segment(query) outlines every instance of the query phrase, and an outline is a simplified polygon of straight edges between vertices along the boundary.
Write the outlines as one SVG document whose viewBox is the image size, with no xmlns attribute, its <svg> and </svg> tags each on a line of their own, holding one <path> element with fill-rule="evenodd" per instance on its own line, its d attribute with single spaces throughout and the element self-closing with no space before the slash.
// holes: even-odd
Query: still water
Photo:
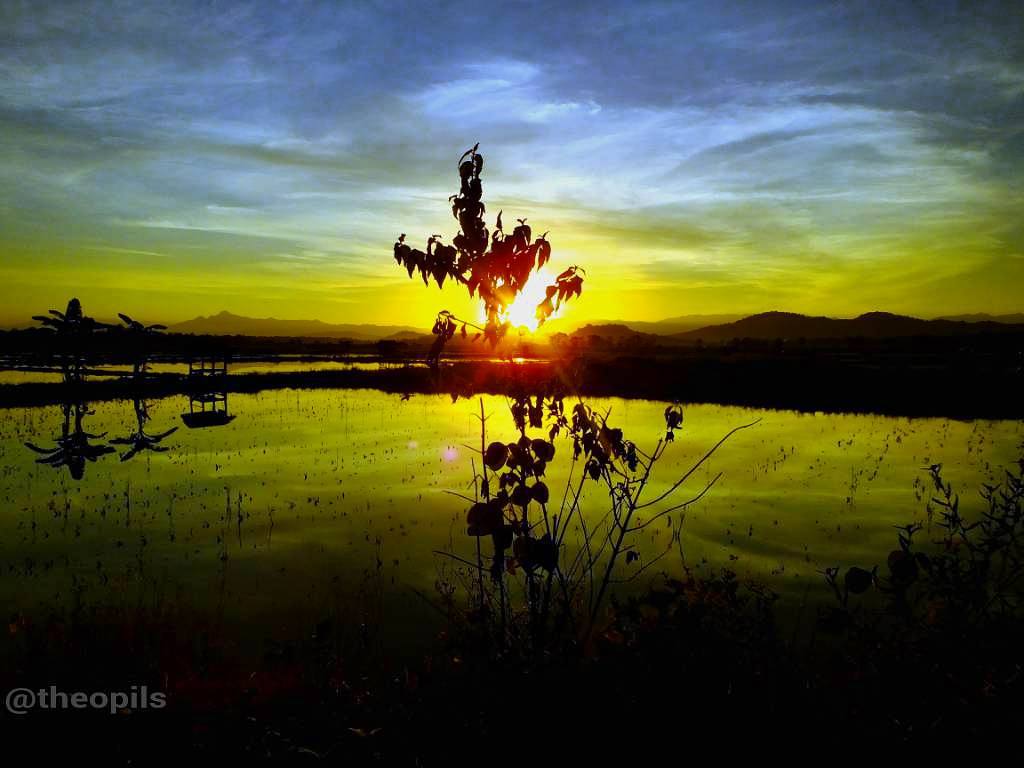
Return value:
<svg viewBox="0 0 1024 768">
<path fill-rule="evenodd" d="M 248 360 L 236 357 L 231 360 L 231 370 L 233 374 L 264 374 L 307 373 L 353 371 L 373 371 L 396 367 L 426 368 L 427 364 L 421 360 L 380 358 L 373 355 L 366 354 L 317 359 L 291 359 L 287 356 L 280 356 L 273 360 Z M 60 383 L 64 378 L 59 370 L 32 370 L 8 361 L 0 360 L 0 385 L 38 383 Z M 151 374 L 176 374 L 184 377 L 189 371 L 188 362 L 152 362 L 147 364 L 146 371 Z M 95 377 L 109 376 L 114 379 L 124 376 L 132 367 L 124 364 L 96 364 L 88 367 Z M 496 357 L 472 356 L 472 361 L 486 363 L 506 363 L 508 359 Z M 516 357 L 511 360 L 516 363 L 548 363 L 546 358 Z"/>
<path fill-rule="evenodd" d="M 10 615 L 38 617 L 94 607 L 137 608 L 202 614 L 253 638 L 301 633 L 328 612 L 364 615 L 367 593 L 375 594 L 374 617 L 389 629 L 387 642 L 401 645 L 437 632 L 437 619 L 425 601 L 451 562 L 433 552 L 443 549 L 474 558 L 476 541 L 465 536 L 466 503 L 449 492 L 472 494 L 471 447 L 480 444 L 479 401 L 415 395 L 408 399 L 372 390 L 277 391 L 230 396 L 225 424 L 189 427 L 181 418 L 191 410 L 187 396 L 149 402 L 145 430 L 151 451 L 138 439 L 139 417 L 131 402 L 92 403 L 78 413 L 93 459 L 74 471 L 51 453 L 66 423 L 62 407 L 6 409 L 0 422 L 0 493 L 5 501 L 0 519 L 0 603 Z M 682 560 L 697 569 L 729 568 L 798 601 L 822 591 L 821 568 L 882 563 L 895 541 L 895 525 L 923 519 L 931 487 L 923 467 L 942 462 L 945 476 L 960 490 L 965 510 L 978 509 L 978 484 L 1000 482 L 1005 467 L 1020 457 L 1024 426 L 1020 421 L 963 421 L 824 414 L 696 405 L 686 408 L 684 427 L 656 471 L 650 497 L 665 489 L 729 429 L 761 417 L 759 425 L 736 434 L 679 492 L 682 501 L 720 471 L 725 474 L 711 492 L 686 510 L 679 547 L 648 573 L 679 572 Z M 642 448 L 649 450 L 664 432 L 663 403 L 600 398 L 589 402 Z M 517 438 L 504 397 L 484 396 L 489 440 Z M 554 500 L 562 497 L 572 446 L 559 439 L 547 479 Z M 671 528 L 658 524 L 644 530 L 637 567 L 670 545 Z M 603 514 L 606 495 L 596 484 L 586 484 L 582 504 L 587 517 Z M 67 421 L 74 434 L 75 408 Z"/>
</svg>

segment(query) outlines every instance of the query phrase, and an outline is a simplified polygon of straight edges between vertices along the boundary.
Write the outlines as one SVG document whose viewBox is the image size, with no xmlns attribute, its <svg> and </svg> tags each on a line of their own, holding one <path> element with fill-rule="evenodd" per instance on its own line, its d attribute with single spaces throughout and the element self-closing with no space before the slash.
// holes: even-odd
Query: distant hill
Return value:
<svg viewBox="0 0 1024 768">
<path fill-rule="evenodd" d="M 668 318 L 656 321 L 612 320 L 595 320 L 588 324 L 593 327 L 621 326 L 640 333 L 659 335 L 672 335 L 682 333 L 700 328 L 732 322 L 744 318 L 742 314 L 695 314 Z M 577 333 L 583 326 L 573 329 Z"/>
<path fill-rule="evenodd" d="M 646 334 L 638 332 L 628 325 L 621 323 L 606 323 L 602 324 L 588 324 L 577 329 L 572 335 L 585 337 L 594 336 L 599 336 L 607 340 L 616 340 L 626 338 L 637 338 L 649 336 L 653 336 L 653 334 Z"/>
<path fill-rule="evenodd" d="M 343 338 L 361 341 L 372 341 L 395 336 L 397 334 L 418 334 L 423 332 L 408 326 L 353 324 L 331 324 L 316 320 L 284 320 L 273 318 L 250 318 L 223 311 L 218 314 L 207 317 L 199 317 L 169 326 L 169 331 L 175 333 L 260 336 L 267 337 L 320 337 Z"/>
<path fill-rule="evenodd" d="M 684 315 L 657 321 L 635 321 L 627 320 L 593 321 L 581 326 L 561 318 L 552 320 L 533 341 L 542 345 L 555 333 L 566 332 L 576 335 L 597 335 L 609 340 L 627 339 L 632 336 L 661 344 L 686 343 L 697 340 L 718 341 L 740 338 L 802 338 L 812 339 L 858 337 L 876 338 L 927 335 L 954 335 L 984 332 L 1024 332 L 1024 313 L 995 315 L 980 313 L 941 317 L 929 320 L 883 312 L 871 312 L 852 319 L 807 316 L 795 313 L 773 311 L 747 316 L 728 314 Z M 314 320 L 286 320 L 274 318 L 252 318 L 223 311 L 215 315 L 199 317 L 168 326 L 173 333 L 275 337 L 341 338 L 359 341 L 395 340 L 415 343 L 432 339 L 428 329 L 403 325 L 335 324 Z M 15 328 L 35 327 L 37 323 L 31 321 L 11 326 Z M 100 318 L 117 325 L 119 320 Z"/>
<path fill-rule="evenodd" d="M 709 326 L 725 324 L 739 320 L 743 318 L 743 314 L 710 314 L 706 315 L 687 315 L 670 318 L 654 322 L 632 321 L 624 321 L 624 323 L 634 330 L 643 333 L 662 335 L 674 335 Z"/>
<path fill-rule="evenodd" d="M 983 332 L 1003 333 L 1008 332 L 1024 332 L 1024 326 L 989 321 L 969 322 L 946 320 L 928 320 L 882 312 L 867 313 L 851 319 L 815 317 L 783 312 L 767 312 L 750 316 L 734 322 L 707 327 L 675 335 L 677 339 L 713 341 L 726 341 L 737 338 L 774 339 L 820 339 L 861 337 L 870 338 L 895 338 L 902 337 L 968 335 Z"/>
<path fill-rule="evenodd" d="M 967 314 L 937 317 L 937 319 L 959 322 L 966 322 L 970 323 L 983 322 L 994 322 L 1008 324 L 1024 324 L 1024 313 L 1018 313 L 995 315 L 984 313 L 975 313 L 973 314 Z"/>
<path fill-rule="evenodd" d="M 389 335 L 383 338 L 388 340 L 408 342 L 414 342 L 433 339 L 433 335 L 425 331 L 420 332 L 404 330 Z"/>
</svg>

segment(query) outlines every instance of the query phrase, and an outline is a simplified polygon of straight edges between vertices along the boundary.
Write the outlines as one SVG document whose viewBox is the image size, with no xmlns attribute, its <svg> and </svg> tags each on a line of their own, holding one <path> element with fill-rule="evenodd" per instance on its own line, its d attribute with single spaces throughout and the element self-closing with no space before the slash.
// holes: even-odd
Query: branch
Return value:
<svg viewBox="0 0 1024 768">
<path fill-rule="evenodd" d="M 641 567 L 638 571 L 627 578 L 613 580 L 609 583 L 616 584 L 622 584 L 631 582 L 637 578 L 664 557 L 671 551 L 671 546 L 664 551 L 648 563 Z"/>
<path fill-rule="evenodd" d="M 647 521 L 639 524 L 628 529 L 628 532 L 635 532 L 643 529 L 660 518 L 672 512 L 686 507 L 702 498 L 721 477 L 724 474 L 720 471 L 705 487 L 698 495 L 684 502 L 659 512 Z"/>
<path fill-rule="evenodd" d="M 442 492 L 460 498 L 468 502 L 472 503 L 476 503 L 476 500 L 465 495 L 451 490 L 446 489 Z"/>
<path fill-rule="evenodd" d="M 655 499 L 636 506 L 636 509 L 643 509 L 655 504 L 668 497 L 673 493 L 708 459 L 735 433 L 753 426 L 760 422 L 763 419 L 759 418 L 754 421 L 737 427 L 731 430 L 722 438 L 669 489 L 664 493 Z"/>
<path fill-rule="evenodd" d="M 451 553 L 439 550 L 434 550 L 433 553 L 437 555 L 445 556 L 462 563 L 474 569 L 480 570 L 484 570 L 481 566 L 477 564 Z"/>
</svg>

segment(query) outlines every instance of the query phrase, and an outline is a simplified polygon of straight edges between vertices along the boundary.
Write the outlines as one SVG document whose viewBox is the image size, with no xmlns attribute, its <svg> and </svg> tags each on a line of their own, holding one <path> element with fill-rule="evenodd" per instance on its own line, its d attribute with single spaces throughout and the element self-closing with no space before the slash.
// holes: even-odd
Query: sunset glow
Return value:
<svg viewBox="0 0 1024 768">
<path fill-rule="evenodd" d="M 483 174 L 489 221 L 503 208 L 507 223 L 526 216 L 537 234 L 548 230 L 556 265 L 579 263 L 587 269 L 587 300 L 573 307 L 572 320 L 656 320 L 685 313 L 750 313 L 775 309 L 846 317 L 875 309 L 921 315 L 1020 311 L 1024 269 L 1021 106 L 1024 90 L 1020 4 L 973 12 L 897 3 L 885 12 L 852 2 L 818 8 L 774 2 L 743 6 L 633 2 L 600 7 L 457 4 L 416 17 L 425 46 L 406 39 L 409 14 L 365 4 L 175 3 L 136 2 L 112 12 L 94 4 L 8 3 L 0 13 L 0 277 L 7 289 L 0 324 L 17 325 L 76 294 L 99 318 L 123 311 L 151 322 L 176 322 L 225 310 L 246 316 L 430 326 L 439 307 L 473 318 L 476 304 L 453 284 L 426 292 L 389 265 L 392 244 L 401 232 L 418 233 L 410 245 L 424 250 L 429 233 L 451 238 L 459 229 L 446 200 L 457 190 L 456 158 L 478 140 L 488 157 Z M 532 309 L 525 304 L 513 310 L 515 323 L 533 328 Z"/>
<path fill-rule="evenodd" d="M 525 328 L 532 333 L 538 329 L 539 324 L 536 314 L 536 306 L 544 300 L 546 287 L 555 282 L 555 277 L 545 266 L 532 275 L 523 290 L 507 310 L 506 318 L 515 328 Z M 564 310 L 565 305 L 561 306 L 551 317 L 559 317 Z"/>
<path fill-rule="evenodd" d="M 0 3 L 0 450 L 0 601 L 6 609 L 0 660 L 14 753 L 36 764 L 279 764 L 449 766 L 509 763 L 655 767 L 683 726 L 704 744 L 785 745 L 787 755 L 833 754 L 853 739 L 879 756 L 956 739 L 980 754 L 1014 753 L 1024 680 L 1024 100 L 1024 1 L 616 0 L 598 2 L 427 0 L 12 0 Z"/>
</svg>

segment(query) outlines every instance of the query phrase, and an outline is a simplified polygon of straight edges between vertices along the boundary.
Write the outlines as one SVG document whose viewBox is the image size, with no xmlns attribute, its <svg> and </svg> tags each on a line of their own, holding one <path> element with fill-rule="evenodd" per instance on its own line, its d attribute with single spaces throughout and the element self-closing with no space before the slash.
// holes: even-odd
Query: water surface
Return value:
<svg viewBox="0 0 1024 768">
<path fill-rule="evenodd" d="M 372 613 L 389 628 L 391 643 L 407 643 L 435 632 L 438 623 L 420 595 L 433 595 L 439 575 L 450 575 L 451 562 L 433 553 L 443 548 L 472 558 L 476 541 L 465 536 L 465 502 L 445 491 L 472 494 L 471 446 L 480 445 L 479 399 L 453 401 L 447 396 L 401 397 L 371 390 L 281 390 L 230 396 L 228 424 L 189 429 L 180 417 L 190 409 L 187 396 L 150 402 L 146 432 L 152 436 L 178 427 L 157 445 L 167 451 L 141 451 L 123 461 L 126 444 L 86 462 L 80 480 L 66 466 L 43 465 L 25 443 L 51 449 L 65 422 L 61 406 L 5 409 L 0 428 L 0 493 L 7 500 L 0 521 L 1 602 L 11 613 L 30 617 L 100 606 L 139 607 L 195 612 L 214 617 L 231 631 L 255 637 L 299 633 L 328 612 Z M 822 414 L 697 405 L 687 407 L 684 427 L 655 474 L 650 497 L 663 490 L 732 427 L 761 418 L 759 425 L 736 435 L 679 491 L 682 501 L 720 471 L 725 474 L 710 493 L 686 511 L 679 548 L 657 565 L 678 573 L 682 559 L 697 569 L 729 568 L 797 599 L 819 592 L 822 567 L 881 563 L 895 542 L 895 525 L 923 519 L 930 490 L 924 467 L 940 461 L 969 509 L 978 507 L 978 484 L 999 482 L 1004 468 L 1019 456 L 1024 430 L 1019 421 L 981 422 Z M 590 402 L 640 446 L 650 449 L 662 433 L 664 403 L 599 398 Z M 82 411 L 82 428 L 99 447 L 139 429 L 131 401 L 92 404 Z M 486 396 L 489 439 L 516 439 L 505 397 Z M 570 462 L 570 446 L 561 439 L 547 478 L 553 497 L 560 499 Z M 671 543 L 671 528 L 659 523 L 643 531 L 640 566 Z M 605 492 L 588 483 L 582 506 L 592 521 L 604 511 Z"/>
</svg>

